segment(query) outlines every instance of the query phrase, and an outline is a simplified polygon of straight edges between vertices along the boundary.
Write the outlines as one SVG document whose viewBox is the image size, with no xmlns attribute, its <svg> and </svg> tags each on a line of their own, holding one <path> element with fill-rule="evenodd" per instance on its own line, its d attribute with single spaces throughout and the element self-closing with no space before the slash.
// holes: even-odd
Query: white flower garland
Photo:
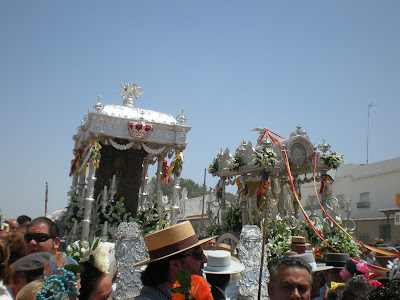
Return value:
<svg viewBox="0 0 400 300">
<path fill-rule="evenodd" d="M 134 144 L 134 141 L 131 142 L 127 144 L 119 144 L 110 138 L 109 141 L 113 147 L 117 149 L 118 150 L 127 150 L 131 148 Z"/>
</svg>

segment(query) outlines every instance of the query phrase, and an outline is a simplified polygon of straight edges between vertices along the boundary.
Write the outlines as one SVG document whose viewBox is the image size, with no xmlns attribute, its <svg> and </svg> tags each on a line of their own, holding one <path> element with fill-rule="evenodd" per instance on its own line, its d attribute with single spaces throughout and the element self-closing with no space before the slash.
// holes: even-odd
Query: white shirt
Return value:
<svg viewBox="0 0 400 300">
<path fill-rule="evenodd" d="M 4 285 L 3 281 L 0 281 L 0 300 L 13 300 L 13 298 L 9 290 L 6 285 Z"/>
</svg>

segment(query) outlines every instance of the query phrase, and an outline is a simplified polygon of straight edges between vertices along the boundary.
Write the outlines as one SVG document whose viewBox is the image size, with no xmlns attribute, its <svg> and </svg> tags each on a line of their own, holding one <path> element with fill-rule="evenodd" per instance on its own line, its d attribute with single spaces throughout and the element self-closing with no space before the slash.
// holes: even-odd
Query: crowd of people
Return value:
<svg viewBox="0 0 400 300">
<path fill-rule="evenodd" d="M 110 265 L 104 269 L 97 266 L 92 255 L 88 259 L 77 262 L 60 251 L 61 238 L 58 226 L 51 220 L 45 217 L 40 217 L 33 220 L 26 216 L 22 216 L 1 223 L 0 240 L 0 300 L 69 299 L 93 300 L 98 299 L 112 299 L 112 281 L 116 279 Z M 377 251 L 372 251 L 368 248 L 363 248 L 361 260 L 354 260 L 346 253 L 327 253 L 323 263 L 317 263 L 314 253 L 309 247 L 305 237 L 292 236 L 291 249 L 269 265 L 268 299 L 275 300 L 298 299 L 335 299 L 339 300 L 400 299 L 400 275 L 396 268 L 400 269 L 400 263 L 397 258 L 397 249 L 386 245 L 383 240 L 376 240 L 373 245 Z M 201 299 L 221 300 L 238 298 L 238 283 L 241 272 L 247 272 L 228 244 L 216 244 L 216 237 L 210 237 L 199 240 L 190 222 L 183 222 L 146 235 L 145 242 L 148 249 L 149 258 L 132 266 L 140 268 L 143 287 L 137 300 L 172 299 L 174 293 L 179 292 L 179 281 L 184 271 L 191 276 L 197 276 L 206 282 L 208 290 Z M 388 267 L 393 267 L 389 275 L 387 271 Z M 75 269 L 69 266 L 75 265 Z"/>
<path fill-rule="evenodd" d="M 77 299 L 87 300 L 111 299 L 111 279 L 107 273 L 96 268 L 91 260 L 79 263 L 59 251 L 61 239 L 59 229 L 55 222 L 46 217 L 39 217 L 32 220 L 26 216 L 21 216 L 14 220 L 9 220 L 2 222 L 0 234 L 0 300 L 20 300 Z M 79 268 L 74 271 L 70 270 L 72 264 Z"/>
</svg>

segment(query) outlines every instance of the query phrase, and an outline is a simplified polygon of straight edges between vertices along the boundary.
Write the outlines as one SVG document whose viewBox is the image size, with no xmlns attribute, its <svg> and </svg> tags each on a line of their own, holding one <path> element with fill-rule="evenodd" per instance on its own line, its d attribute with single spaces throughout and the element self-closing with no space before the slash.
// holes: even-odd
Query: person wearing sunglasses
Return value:
<svg viewBox="0 0 400 300">
<path fill-rule="evenodd" d="M 147 235 L 145 238 L 146 245 L 148 249 L 150 258 L 135 264 L 131 267 L 147 264 L 147 268 L 143 272 L 141 276 L 141 280 L 144 286 L 139 296 L 134 299 L 138 300 L 165 299 L 172 299 L 171 289 L 176 280 L 176 277 L 179 271 L 186 270 L 192 275 L 202 275 L 202 269 L 207 261 L 207 259 L 203 252 L 202 244 L 215 237 L 204 239 L 199 241 L 190 222 L 186 221 L 166 228 Z"/>
<path fill-rule="evenodd" d="M 46 217 L 39 217 L 30 222 L 27 226 L 25 237 L 25 254 L 27 255 L 39 252 L 49 252 L 55 255 L 60 245 L 59 230 L 56 224 L 51 220 Z"/>
</svg>

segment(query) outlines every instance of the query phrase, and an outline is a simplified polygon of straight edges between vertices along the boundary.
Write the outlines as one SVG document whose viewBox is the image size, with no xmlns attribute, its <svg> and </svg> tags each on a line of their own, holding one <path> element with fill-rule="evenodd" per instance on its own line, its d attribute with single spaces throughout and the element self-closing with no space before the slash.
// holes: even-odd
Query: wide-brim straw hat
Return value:
<svg viewBox="0 0 400 300">
<path fill-rule="evenodd" d="M 311 266 L 312 270 L 312 272 L 316 272 L 328 270 L 335 268 L 332 266 L 328 266 L 324 264 L 317 264 L 315 260 L 314 254 L 310 252 L 305 252 L 307 253 L 297 254 L 296 254 L 291 257 L 297 257 L 304 260 L 305 261 Z"/>
<path fill-rule="evenodd" d="M 311 244 L 306 242 L 306 238 L 302 236 L 292 236 L 291 241 L 289 244 L 300 246 L 310 246 Z"/>
<path fill-rule="evenodd" d="M 382 254 L 378 252 L 374 251 L 372 251 L 371 254 L 372 255 L 375 257 L 380 258 L 388 258 L 397 257 L 394 255 L 390 255 Z M 396 248 L 392 247 L 378 247 L 376 248 L 380 249 L 396 253 L 400 253 L 399 252 Z"/>
<path fill-rule="evenodd" d="M 199 241 L 191 224 L 188 220 L 184 222 L 180 223 L 152 233 L 145 236 L 145 242 L 148 249 L 149 255 L 150 258 L 132 265 L 132 267 L 151 263 L 174 255 L 198 246 L 216 237 L 210 237 Z"/>
<path fill-rule="evenodd" d="M 234 260 L 229 251 L 223 250 L 211 250 L 207 252 L 207 259 L 208 257 L 207 265 L 201 270 L 207 274 L 233 274 L 242 272 L 245 268 L 245 266 L 239 262 Z"/>
</svg>

